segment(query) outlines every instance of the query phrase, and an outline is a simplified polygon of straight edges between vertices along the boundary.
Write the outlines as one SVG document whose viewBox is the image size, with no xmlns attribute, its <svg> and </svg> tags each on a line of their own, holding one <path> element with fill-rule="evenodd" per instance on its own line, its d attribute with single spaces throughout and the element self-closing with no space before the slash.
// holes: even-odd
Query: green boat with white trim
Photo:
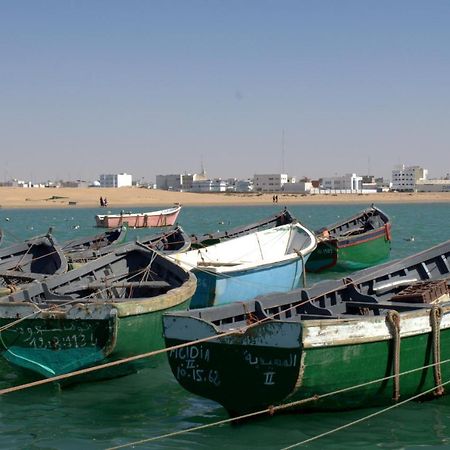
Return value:
<svg viewBox="0 0 450 450">
<path fill-rule="evenodd" d="M 344 220 L 315 231 L 318 241 L 317 247 L 308 260 L 305 268 L 310 272 L 321 272 L 328 269 L 354 271 L 369 267 L 382 262 L 388 259 L 391 247 L 391 226 L 389 216 L 373 205 L 353 216 Z"/>
<path fill-rule="evenodd" d="M 51 377 L 160 349 L 164 346 L 161 317 L 164 312 L 187 308 L 196 288 L 196 277 L 163 256 L 140 244 L 131 243 L 117 248 L 106 255 L 64 274 L 24 286 L 22 291 L 0 298 L 0 354 L 11 365 L 33 372 L 42 377 Z M 93 373 L 93 378 L 105 378 L 132 372 L 145 365 L 156 365 L 158 360 L 142 360 Z"/>
<path fill-rule="evenodd" d="M 289 405 L 296 410 L 337 410 L 391 404 L 431 389 L 436 396 L 442 394 L 441 382 L 450 379 L 450 365 L 446 359 L 450 352 L 450 301 L 448 290 L 450 271 L 450 240 L 433 248 L 398 261 L 357 272 L 346 278 L 318 283 L 307 289 L 258 297 L 251 301 L 177 313 L 170 313 L 163 316 L 166 347 L 193 342 L 188 347 L 169 350 L 168 357 L 172 371 L 179 383 L 190 392 L 220 402 L 233 417 L 261 410 L 275 410 L 281 405 Z"/>
</svg>

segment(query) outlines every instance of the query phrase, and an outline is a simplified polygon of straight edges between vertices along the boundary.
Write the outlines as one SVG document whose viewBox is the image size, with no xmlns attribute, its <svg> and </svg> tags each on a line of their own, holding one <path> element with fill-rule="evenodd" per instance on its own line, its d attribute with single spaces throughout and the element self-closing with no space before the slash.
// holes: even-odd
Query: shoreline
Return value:
<svg viewBox="0 0 450 450">
<path fill-rule="evenodd" d="M 99 200 L 100 196 L 108 198 L 108 208 L 138 208 L 169 207 L 176 203 L 186 206 L 232 206 L 269 205 L 273 204 L 273 193 L 196 193 L 137 188 L 30 188 L 0 187 L 0 209 L 9 209 L 64 208 L 74 208 L 99 207 Z M 279 206 L 310 204 L 349 204 L 416 203 L 450 203 L 450 192 L 401 193 L 395 192 L 368 194 L 295 194 L 277 192 Z"/>
</svg>

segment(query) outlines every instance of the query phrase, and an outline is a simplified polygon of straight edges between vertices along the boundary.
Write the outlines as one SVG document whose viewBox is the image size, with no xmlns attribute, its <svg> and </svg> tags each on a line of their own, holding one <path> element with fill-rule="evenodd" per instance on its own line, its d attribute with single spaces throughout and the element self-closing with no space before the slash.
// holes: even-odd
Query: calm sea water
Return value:
<svg viewBox="0 0 450 450">
<path fill-rule="evenodd" d="M 47 449 L 102 449 L 225 419 L 227 415 L 221 406 L 211 401 L 191 395 L 177 384 L 166 363 L 156 369 L 146 369 L 139 373 L 116 379 L 82 384 L 62 389 L 54 385 L 48 385 L 0 397 L 0 448 Z M 169 449 L 276 449 L 288 446 L 333 429 L 375 412 L 377 409 L 363 409 L 351 412 L 278 415 L 239 425 L 226 425 L 141 445 L 136 448 Z M 412 402 L 372 419 L 308 444 L 306 448 L 373 448 L 390 449 L 427 447 L 438 448 L 450 448 L 450 396 L 424 403 Z M 393 226 L 392 259 L 407 256 L 450 238 L 450 204 L 379 205 L 391 218 Z M 73 237 L 91 235 L 100 231 L 94 227 L 94 215 L 101 211 L 94 209 L 75 209 L 66 208 L 57 210 L 12 210 L 0 209 L 0 226 L 5 232 L 5 245 L 45 232 L 53 226 L 53 234 L 61 241 Z M 249 223 L 281 210 L 280 204 L 275 206 L 241 207 L 184 207 L 179 217 L 179 222 L 187 232 L 208 232 Z M 368 205 L 308 205 L 289 208 L 304 224 L 314 229 L 348 216 Z M 0 389 L 22 383 L 24 379 L 11 369 L 2 368 L 0 374 Z M 150 233 L 139 230 L 130 230 L 128 240 Z M 325 277 L 308 276 L 308 284 Z M 327 275 L 336 278 L 343 273 Z"/>
</svg>

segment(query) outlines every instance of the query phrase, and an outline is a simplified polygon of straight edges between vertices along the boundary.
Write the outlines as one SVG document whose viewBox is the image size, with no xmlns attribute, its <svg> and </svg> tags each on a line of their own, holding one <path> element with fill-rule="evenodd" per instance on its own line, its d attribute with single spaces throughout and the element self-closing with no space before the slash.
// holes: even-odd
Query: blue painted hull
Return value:
<svg viewBox="0 0 450 450">
<path fill-rule="evenodd" d="M 238 301 L 244 301 L 252 299 L 257 296 L 267 294 L 273 292 L 287 292 L 299 287 L 303 270 L 303 264 L 301 258 L 296 258 L 282 263 L 267 265 L 263 267 L 249 270 L 233 272 L 222 275 L 194 269 L 193 271 L 197 278 L 197 288 L 190 304 L 191 309 L 201 308 L 211 306 L 221 305 Z M 303 258 L 306 264 L 307 257 Z"/>
</svg>

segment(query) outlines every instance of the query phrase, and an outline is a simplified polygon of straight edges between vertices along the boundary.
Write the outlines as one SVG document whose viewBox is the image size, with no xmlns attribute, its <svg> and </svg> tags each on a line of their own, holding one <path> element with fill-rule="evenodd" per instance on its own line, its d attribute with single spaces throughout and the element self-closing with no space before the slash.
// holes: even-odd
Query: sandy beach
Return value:
<svg viewBox="0 0 450 450">
<path fill-rule="evenodd" d="M 136 208 L 157 207 L 169 207 L 175 203 L 179 203 L 185 206 L 232 205 L 259 205 L 272 204 L 272 193 L 190 193 L 138 188 L 120 188 L 116 189 L 90 188 L 24 188 L 0 187 L 0 208 L 56 208 L 67 207 L 71 208 L 84 207 L 98 207 L 100 196 L 106 197 L 110 208 L 132 207 Z M 346 203 L 378 204 L 387 203 L 415 203 L 450 202 L 450 192 L 448 193 L 388 193 L 366 194 L 331 194 L 310 195 L 278 193 L 278 202 L 281 206 L 293 204 L 323 204 Z"/>
</svg>

